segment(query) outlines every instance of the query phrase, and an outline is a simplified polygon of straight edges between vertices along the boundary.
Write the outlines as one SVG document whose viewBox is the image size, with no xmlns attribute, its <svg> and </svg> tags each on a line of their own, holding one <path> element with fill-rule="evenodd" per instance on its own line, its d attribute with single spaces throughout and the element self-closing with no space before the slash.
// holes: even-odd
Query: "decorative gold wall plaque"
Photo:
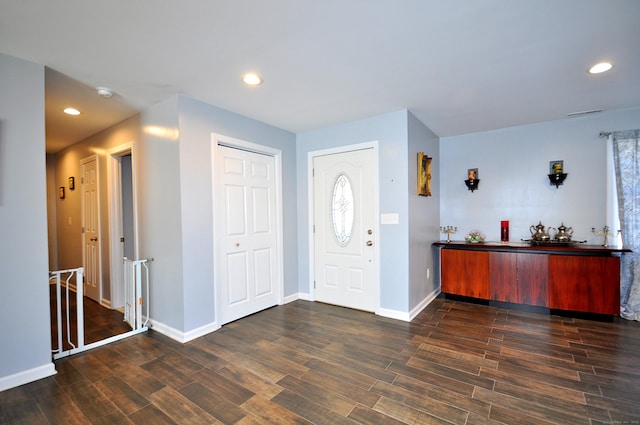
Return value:
<svg viewBox="0 0 640 425">
<path fill-rule="evenodd" d="M 432 158 L 424 154 L 424 152 L 418 152 L 418 161 L 417 184 L 417 191 L 418 195 L 423 196 L 431 196 L 430 184 L 431 176 L 431 172 L 430 168 L 431 166 Z"/>
</svg>

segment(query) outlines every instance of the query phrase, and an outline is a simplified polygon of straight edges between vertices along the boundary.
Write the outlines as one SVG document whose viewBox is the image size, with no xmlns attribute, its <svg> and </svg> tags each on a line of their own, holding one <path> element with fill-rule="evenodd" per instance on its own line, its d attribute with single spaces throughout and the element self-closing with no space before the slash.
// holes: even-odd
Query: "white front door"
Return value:
<svg viewBox="0 0 640 425">
<path fill-rule="evenodd" d="M 313 158 L 314 246 L 314 298 L 318 301 L 368 311 L 375 311 L 376 295 L 378 288 L 375 244 L 377 240 L 376 229 L 375 157 L 374 148 L 369 148 L 347 152 L 318 156 Z"/>
<path fill-rule="evenodd" d="M 100 227 L 99 218 L 98 173 L 97 157 L 93 156 L 81 161 L 82 174 L 82 210 L 83 242 L 83 262 L 85 282 L 84 289 L 84 294 L 99 303 L 101 302 L 100 268 L 99 231 Z"/>
<path fill-rule="evenodd" d="M 217 184 L 219 251 L 218 259 L 220 294 L 220 325 L 224 324 L 276 305 L 279 301 L 278 290 L 278 238 L 276 206 L 276 173 L 274 157 L 224 146 L 217 146 Z"/>
</svg>

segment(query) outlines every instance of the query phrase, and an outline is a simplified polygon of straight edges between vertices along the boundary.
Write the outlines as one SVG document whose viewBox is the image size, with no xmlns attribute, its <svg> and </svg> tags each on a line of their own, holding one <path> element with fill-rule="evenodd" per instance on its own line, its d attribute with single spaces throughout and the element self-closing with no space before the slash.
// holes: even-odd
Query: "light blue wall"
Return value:
<svg viewBox="0 0 640 425">
<path fill-rule="evenodd" d="M 151 317 L 183 334 L 211 324 L 215 316 L 213 277 L 213 199 L 211 183 L 211 133 L 216 133 L 283 150 L 284 271 L 285 295 L 310 294 L 308 222 L 308 152 L 377 140 L 379 151 L 380 213 L 398 213 L 399 225 L 380 225 L 380 307 L 391 311 L 409 312 L 434 290 L 436 284 L 426 277 L 426 266 L 437 267 L 429 253 L 430 241 L 439 239 L 438 225 L 457 225 L 460 229 L 457 239 L 473 227 L 485 231 L 491 240 L 499 239 L 499 220 L 511 220 L 511 240 L 529 236 L 528 227 L 540 221 L 554 227 L 562 222 L 575 228 L 575 237 L 599 243 L 590 233 L 591 227 L 605 224 L 605 144 L 598 132 L 640 128 L 640 109 L 609 112 L 583 117 L 446 138 L 440 140 L 406 110 L 306 132 L 294 134 L 189 98 L 175 97 L 153 107 L 141 114 L 142 137 L 138 147 L 137 169 L 140 258 L 154 257 L 151 267 Z M 44 130 L 44 67 L 0 54 L 0 249 L 0 322 L 14 325 L 2 327 L 1 340 L 17 342 L 0 345 L 0 389 L 21 379 L 33 380 L 54 373 L 50 350 Z M 416 152 L 423 151 L 432 157 L 432 198 L 416 197 Z M 546 175 L 551 160 L 564 159 L 568 180 L 558 189 L 549 185 Z M 463 184 L 468 168 L 480 168 L 480 190 L 470 193 Z M 163 135 L 148 130 L 153 127 L 167 130 Z M 24 172 L 24 164 L 30 164 L 28 173 Z"/>
<path fill-rule="evenodd" d="M 408 179 L 407 170 L 407 110 L 396 112 L 352 122 L 300 133 L 297 136 L 297 185 L 298 201 L 297 205 L 298 221 L 298 261 L 299 293 L 304 294 L 311 294 L 309 262 L 308 199 L 308 156 L 309 152 L 355 144 L 377 141 L 379 148 L 379 200 L 380 214 L 397 213 L 399 217 L 399 225 L 381 225 L 379 242 L 380 252 L 380 304 L 381 308 L 402 312 L 408 311 L 408 236 L 409 220 L 407 196 Z"/>
<path fill-rule="evenodd" d="M 439 175 L 440 165 L 439 138 L 411 113 L 408 113 L 408 171 L 409 235 L 409 310 L 413 309 L 430 296 L 437 295 L 438 285 L 435 272 L 437 268 L 431 246 L 433 242 L 439 239 L 440 180 Z M 432 158 L 431 171 L 431 197 L 417 196 L 417 177 L 418 171 L 417 152 L 423 152 Z"/>
<path fill-rule="evenodd" d="M 453 239 L 462 240 L 465 233 L 475 228 L 486 233 L 489 240 L 500 240 L 500 219 L 510 220 L 510 241 L 516 241 L 530 237 L 529 227 L 541 221 L 546 226 L 558 227 L 561 223 L 574 228 L 574 239 L 597 244 L 603 242 L 591 234 L 591 227 L 601 228 L 606 223 L 606 184 L 605 139 L 598 136 L 600 132 L 640 128 L 640 109 L 630 109 L 596 114 L 580 117 L 452 137 L 442 138 L 440 147 L 441 157 L 441 225 L 457 226 L 459 230 Z M 550 186 L 548 178 L 549 164 L 553 160 L 563 160 L 567 179 L 562 187 Z M 469 192 L 464 183 L 469 168 L 478 168 L 481 182 L 477 191 Z"/>
<path fill-rule="evenodd" d="M 0 54 L 0 271 L 0 365 L 0 390 L 56 373 L 51 358 L 49 306 L 47 221 L 45 147 L 44 84 L 44 66 Z"/>
<path fill-rule="evenodd" d="M 141 257 L 152 257 L 156 260 L 151 264 L 153 287 L 151 295 L 151 315 L 153 320 L 167 326 L 184 335 L 197 329 L 209 327 L 215 322 L 214 251 L 212 168 L 212 132 L 281 150 L 283 174 L 284 291 L 285 296 L 297 293 L 296 237 L 295 142 L 294 134 L 187 97 L 179 96 L 143 113 L 143 148 L 140 156 L 141 184 L 145 186 L 140 197 L 141 220 Z M 149 126 L 168 128 L 173 137 L 158 137 L 144 130 Z"/>
<path fill-rule="evenodd" d="M 212 322 L 214 313 L 213 260 L 213 232 L 212 169 L 211 134 L 215 133 L 278 149 L 282 151 L 283 214 L 284 292 L 285 296 L 297 293 L 296 281 L 297 271 L 295 256 L 297 251 L 295 234 L 297 221 L 295 183 L 295 134 L 283 130 L 193 99 L 181 96 L 179 100 L 180 160 L 183 241 L 182 252 L 184 265 L 185 303 L 185 330 L 194 329 Z"/>
<path fill-rule="evenodd" d="M 184 330 L 184 309 L 182 247 L 182 229 L 178 133 L 178 99 L 174 97 L 152 107 L 141 114 L 141 140 L 136 151 L 136 174 L 138 213 L 138 238 L 140 259 L 149 258 L 155 259 L 150 264 L 150 317 L 179 332 Z"/>
</svg>

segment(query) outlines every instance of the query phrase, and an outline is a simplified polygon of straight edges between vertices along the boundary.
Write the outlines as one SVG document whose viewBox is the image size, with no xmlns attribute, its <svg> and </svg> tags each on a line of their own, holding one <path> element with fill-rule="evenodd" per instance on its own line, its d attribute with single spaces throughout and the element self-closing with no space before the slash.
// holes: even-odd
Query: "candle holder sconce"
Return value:
<svg viewBox="0 0 640 425">
<path fill-rule="evenodd" d="M 549 182 L 550 180 L 550 185 L 555 185 L 557 189 L 565 180 L 568 174 L 563 172 L 563 160 L 550 161 L 550 174 L 548 174 Z"/>
<path fill-rule="evenodd" d="M 447 238 L 446 242 L 449 243 L 451 242 L 450 236 L 451 234 L 455 234 L 457 231 L 457 227 L 451 226 L 446 226 L 442 227 L 441 225 L 440 230 L 440 232 L 446 234 L 447 234 Z"/>
<path fill-rule="evenodd" d="M 480 180 L 478 177 L 478 169 L 476 168 L 474 169 L 468 169 L 468 177 L 465 181 L 465 184 L 469 190 L 473 192 L 478 189 L 479 184 Z"/>
<path fill-rule="evenodd" d="M 621 230 L 618 230 L 617 233 L 613 233 L 609 231 L 609 227 L 605 225 L 602 230 L 596 231 L 596 229 L 592 227 L 592 233 L 596 236 L 602 236 L 604 237 L 602 246 L 606 247 L 610 246 L 608 244 L 608 237 L 611 236 L 615 236 L 620 233 L 621 233 Z"/>
</svg>

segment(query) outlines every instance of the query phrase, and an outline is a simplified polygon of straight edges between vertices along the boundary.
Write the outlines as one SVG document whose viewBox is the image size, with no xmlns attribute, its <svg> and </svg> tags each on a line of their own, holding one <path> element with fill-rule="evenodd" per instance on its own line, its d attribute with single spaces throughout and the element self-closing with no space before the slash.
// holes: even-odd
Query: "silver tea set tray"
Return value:
<svg viewBox="0 0 640 425">
<path fill-rule="evenodd" d="M 563 223 L 557 228 L 549 227 L 547 231 L 540 221 L 538 225 L 533 225 L 529 228 L 531 235 L 531 239 L 520 239 L 524 242 L 527 242 L 536 245 L 546 245 L 565 246 L 569 246 L 580 243 L 585 243 L 588 241 L 577 241 L 572 239 L 573 233 L 572 227 L 566 227 Z"/>
</svg>

